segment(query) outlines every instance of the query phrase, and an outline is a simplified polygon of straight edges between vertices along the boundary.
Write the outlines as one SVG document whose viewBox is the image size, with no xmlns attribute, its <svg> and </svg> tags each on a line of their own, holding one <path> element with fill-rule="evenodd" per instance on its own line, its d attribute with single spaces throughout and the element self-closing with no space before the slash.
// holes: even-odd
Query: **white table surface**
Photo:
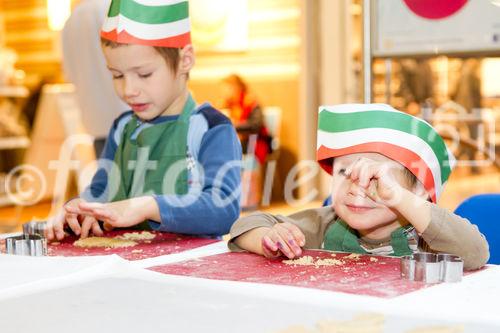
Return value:
<svg viewBox="0 0 500 333">
<path fill-rule="evenodd" d="M 263 284 L 213 280 L 160 274 L 143 268 L 220 253 L 227 251 L 224 241 L 182 253 L 139 261 L 129 262 L 115 255 L 98 257 L 44 257 L 40 258 L 0 255 L 0 332 L 22 332 L 36 329 L 37 333 L 48 332 L 278 332 L 290 326 L 299 324 L 311 328 L 321 320 L 349 320 L 360 313 L 376 313 L 384 316 L 383 332 L 409 332 L 413 329 L 438 326 L 453 327 L 457 329 L 438 332 L 500 332 L 500 266 L 491 266 L 486 270 L 466 276 L 461 283 L 437 285 L 401 296 L 389 299 L 294 287 Z"/>
</svg>

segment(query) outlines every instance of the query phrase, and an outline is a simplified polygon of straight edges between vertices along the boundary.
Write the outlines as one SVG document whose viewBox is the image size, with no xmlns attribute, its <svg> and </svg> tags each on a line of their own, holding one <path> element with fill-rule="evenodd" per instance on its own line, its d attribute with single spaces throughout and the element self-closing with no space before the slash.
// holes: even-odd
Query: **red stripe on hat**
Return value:
<svg viewBox="0 0 500 333">
<path fill-rule="evenodd" d="M 431 200 L 435 203 L 437 199 L 436 197 L 435 184 L 433 176 L 431 171 L 425 162 L 414 152 L 403 147 L 383 142 L 371 142 L 369 143 L 361 144 L 339 149 L 332 149 L 321 145 L 317 152 L 317 160 L 321 167 L 327 172 L 331 174 L 332 172 L 332 166 L 331 159 L 335 157 L 357 153 L 367 153 L 372 152 L 379 153 L 403 165 L 415 175 L 419 181 L 423 183 L 424 187 L 431 197 Z"/>
<path fill-rule="evenodd" d="M 101 31 L 101 37 L 118 43 L 129 44 L 136 44 L 150 46 L 166 47 L 175 48 L 182 48 L 187 45 L 192 43 L 191 42 L 190 32 L 175 36 L 162 39 L 149 40 L 137 38 L 129 34 L 125 31 L 119 32 L 118 34 L 116 28 L 108 32 Z"/>
</svg>

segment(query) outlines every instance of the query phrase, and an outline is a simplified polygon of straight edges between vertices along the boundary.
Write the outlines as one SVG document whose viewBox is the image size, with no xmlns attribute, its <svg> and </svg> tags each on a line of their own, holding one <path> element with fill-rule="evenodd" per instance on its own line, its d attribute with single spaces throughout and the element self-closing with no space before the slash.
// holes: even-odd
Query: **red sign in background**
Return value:
<svg viewBox="0 0 500 333">
<path fill-rule="evenodd" d="M 407 7 L 414 13 L 419 16 L 423 18 L 435 20 L 442 19 L 452 16 L 465 6 L 468 0 L 403 0 Z"/>
<path fill-rule="evenodd" d="M 304 255 L 312 256 L 316 259 L 335 259 L 343 261 L 343 265 L 327 266 L 294 266 L 283 263 L 282 259 L 271 260 L 258 255 L 247 253 L 225 253 L 172 264 L 157 266 L 149 269 L 162 273 L 211 279 L 283 285 L 310 288 L 361 295 L 390 298 L 402 295 L 431 286 L 423 283 L 405 280 L 400 278 L 400 262 L 398 258 L 363 255 L 358 258 L 352 258 L 343 253 L 337 253 L 333 258 L 331 252 L 323 251 L 305 251 Z"/>
<path fill-rule="evenodd" d="M 92 256 L 116 254 L 125 259 L 130 260 L 140 260 L 169 254 L 173 254 L 189 250 L 217 242 L 219 240 L 203 238 L 196 238 L 191 236 L 159 232 L 150 232 L 156 235 L 154 239 L 137 241 L 138 245 L 130 247 L 118 248 L 104 248 L 100 247 L 88 248 L 75 247 L 73 243 L 78 239 L 74 236 L 70 236 L 58 243 L 49 243 L 48 252 L 49 256 Z M 121 230 L 108 232 L 103 236 L 108 237 L 113 237 L 120 236 L 126 233 L 137 232 L 133 230 Z"/>
</svg>

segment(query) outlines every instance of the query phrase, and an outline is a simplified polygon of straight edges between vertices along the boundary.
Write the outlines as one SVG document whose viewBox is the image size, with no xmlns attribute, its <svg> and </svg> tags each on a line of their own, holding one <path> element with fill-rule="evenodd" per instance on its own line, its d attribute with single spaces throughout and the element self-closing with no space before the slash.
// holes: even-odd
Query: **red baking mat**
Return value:
<svg viewBox="0 0 500 333">
<path fill-rule="evenodd" d="M 125 259 L 130 260 L 140 260 L 164 255 L 177 253 L 207 245 L 219 241 L 215 239 L 197 238 L 190 236 L 177 234 L 149 231 L 157 236 L 153 239 L 148 241 L 135 241 L 139 244 L 133 247 L 117 248 L 82 248 L 74 246 L 73 242 L 79 239 L 74 236 L 69 236 L 59 243 L 49 243 L 48 252 L 48 256 L 92 256 L 116 254 Z M 106 232 L 104 237 L 113 237 L 122 235 L 126 233 L 140 232 L 136 230 L 121 230 Z"/>
<path fill-rule="evenodd" d="M 316 259 L 334 259 L 341 260 L 344 264 L 337 266 L 291 266 L 283 263 L 282 259 L 270 260 L 258 255 L 247 253 L 225 253 L 172 264 L 163 265 L 150 268 L 155 271 L 168 274 L 188 276 L 212 279 L 283 285 L 310 288 L 361 295 L 390 298 L 402 295 L 430 286 L 420 282 L 416 282 L 400 279 L 400 262 L 398 258 L 363 255 L 358 258 L 348 258 L 349 254 L 336 253 L 334 258 L 330 251 L 304 251 L 304 255 L 311 256 Z"/>
</svg>

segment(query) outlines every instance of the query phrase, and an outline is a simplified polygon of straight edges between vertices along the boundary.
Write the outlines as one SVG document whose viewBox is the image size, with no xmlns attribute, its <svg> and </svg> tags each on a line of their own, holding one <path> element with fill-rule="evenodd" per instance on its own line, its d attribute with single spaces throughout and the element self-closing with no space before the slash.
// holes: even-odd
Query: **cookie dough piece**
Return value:
<svg viewBox="0 0 500 333">
<path fill-rule="evenodd" d="M 115 238 L 103 237 L 88 237 L 88 238 L 76 240 L 73 244 L 74 246 L 84 248 L 92 248 L 96 247 L 105 248 L 118 248 L 131 247 L 137 245 L 137 243 L 133 241 L 129 240 Z"/>
</svg>

